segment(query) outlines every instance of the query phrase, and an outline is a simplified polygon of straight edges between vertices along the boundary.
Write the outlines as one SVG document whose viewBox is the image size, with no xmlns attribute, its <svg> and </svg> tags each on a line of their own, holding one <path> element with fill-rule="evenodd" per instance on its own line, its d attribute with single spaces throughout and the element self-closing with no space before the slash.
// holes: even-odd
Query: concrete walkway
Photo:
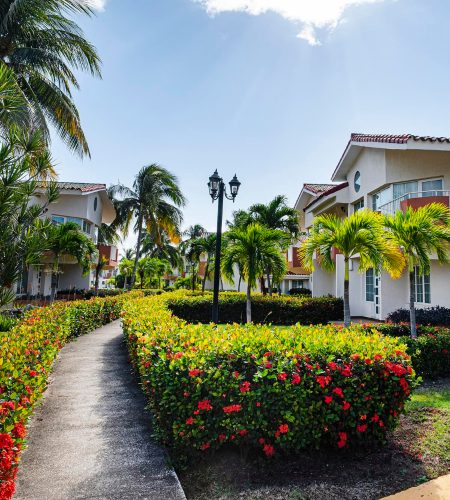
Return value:
<svg viewBox="0 0 450 500">
<path fill-rule="evenodd" d="M 89 499 L 122 500 L 127 499 L 176 500 L 185 498 L 176 474 L 167 464 L 167 457 L 164 452 L 151 438 L 151 423 L 149 415 L 145 408 L 145 398 L 131 372 L 119 322 L 115 322 L 78 339 L 64 347 L 59 356 L 42 404 L 37 410 L 30 427 L 28 447 L 23 453 L 17 484 L 16 500 L 44 500 Z"/>
<path fill-rule="evenodd" d="M 387 497 L 381 500 L 450 500 L 450 474 L 449 474 L 415 487 L 409 489 L 394 495 Z"/>
</svg>

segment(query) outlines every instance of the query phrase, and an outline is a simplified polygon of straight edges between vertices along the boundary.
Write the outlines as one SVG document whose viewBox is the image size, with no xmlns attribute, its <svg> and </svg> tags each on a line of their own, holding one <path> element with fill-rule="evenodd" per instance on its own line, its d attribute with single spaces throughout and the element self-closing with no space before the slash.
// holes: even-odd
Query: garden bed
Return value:
<svg viewBox="0 0 450 500">
<path fill-rule="evenodd" d="M 243 457 L 237 450 L 227 449 L 216 453 L 212 459 L 197 462 L 187 469 L 179 470 L 179 477 L 189 500 L 229 499 L 240 498 L 244 499 L 299 500 L 351 500 L 375 500 L 419 484 L 435 477 L 449 473 L 450 459 L 450 378 L 427 384 L 418 390 L 407 405 L 406 414 L 401 417 L 399 426 L 389 436 L 386 446 L 369 452 L 355 450 L 345 453 L 332 451 L 305 453 L 266 464 L 253 456 Z"/>
</svg>

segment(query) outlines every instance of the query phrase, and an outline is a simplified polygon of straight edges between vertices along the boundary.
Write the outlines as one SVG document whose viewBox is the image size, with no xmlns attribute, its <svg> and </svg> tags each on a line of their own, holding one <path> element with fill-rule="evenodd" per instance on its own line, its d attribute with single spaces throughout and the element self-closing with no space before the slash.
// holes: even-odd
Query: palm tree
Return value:
<svg viewBox="0 0 450 500">
<path fill-rule="evenodd" d="M 256 223 L 254 223 L 242 229 L 233 229 L 227 233 L 227 237 L 228 243 L 223 256 L 222 265 L 222 271 L 227 280 L 234 282 L 234 271 L 235 265 L 240 265 L 242 270 L 242 274 L 247 283 L 246 317 L 248 322 L 251 322 L 251 291 L 256 285 L 257 279 L 264 271 L 268 263 L 270 263 L 271 268 L 276 275 L 281 275 L 286 272 L 286 263 L 281 253 L 281 246 L 284 239 L 284 234 L 277 230 L 273 230 Z"/>
<path fill-rule="evenodd" d="M 93 76 L 100 76 L 100 60 L 94 47 L 85 39 L 81 30 L 75 22 L 66 17 L 67 13 L 91 15 L 92 11 L 88 0 L 48 0 L 44 1 L 28 0 L 3 0 L 0 4 L 0 59 L 14 74 L 23 97 L 27 102 L 33 128 L 42 129 L 48 142 L 50 137 L 48 125 L 48 120 L 53 125 L 64 142 L 73 150 L 82 155 L 89 154 L 89 148 L 81 126 L 78 112 L 72 98 L 72 88 L 79 89 L 79 84 L 73 70 L 89 71 Z"/>
<path fill-rule="evenodd" d="M 196 269 L 199 265 L 200 258 L 202 251 L 196 244 L 197 240 L 207 234 L 206 230 L 199 223 L 191 226 L 182 233 L 187 238 L 181 242 L 180 247 L 181 254 L 187 259 L 190 264 L 191 271 L 191 283 L 192 291 L 194 291 L 197 279 L 197 274 Z"/>
<path fill-rule="evenodd" d="M 145 255 L 150 257 L 168 261 L 173 269 L 182 269 L 183 263 L 181 256 L 179 247 L 173 245 L 165 232 L 161 232 L 161 239 L 158 245 L 148 233 L 142 238 L 142 246 L 141 255 Z"/>
<path fill-rule="evenodd" d="M 53 255 L 51 295 L 51 301 L 55 300 L 57 288 L 57 277 L 60 271 L 59 270 L 60 259 L 64 254 L 75 258 L 77 262 L 82 268 L 83 274 L 89 271 L 92 259 L 97 252 L 96 246 L 92 240 L 82 232 L 77 224 L 72 222 L 67 222 L 62 224 L 52 224 L 49 229 L 46 244 L 46 249 Z"/>
<path fill-rule="evenodd" d="M 126 289 L 128 285 L 128 279 L 131 278 L 133 272 L 134 266 L 134 258 L 130 259 L 123 257 L 125 258 L 122 258 L 119 264 L 119 269 L 120 273 L 124 278 L 124 288 Z"/>
<path fill-rule="evenodd" d="M 288 206 L 286 197 L 282 195 L 277 195 L 272 201 L 267 204 L 254 204 L 249 209 L 249 214 L 252 220 L 273 230 L 279 230 L 286 233 L 285 247 L 297 239 L 300 233 L 299 222 L 299 215 L 297 210 Z M 272 271 L 269 264 L 264 271 L 267 276 L 268 291 L 270 296 L 272 295 L 272 284 L 271 279 Z"/>
<path fill-rule="evenodd" d="M 97 249 L 101 245 L 113 245 L 117 243 L 120 239 L 116 229 L 114 225 L 110 225 L 104 223 L 103 222 L 99 228 L 98 232 Z M 95 267 L 95 283 L 94 288 L 96 296 L 98 294 L 99 282 L 100 274 L 107 264 L 108 260 L 105 256 L 99 255 L 97 263 Z"/>
<path fill-rule="evenodd" d="M 132 189 L 120 184 L 111 187 L 111 191 L 114 195 L 118 194 L 123 197 L 116 202 L 117 215 L 115 223 L 127 236 L 130 225 L 134 220 L 134 229 L 137 234 L 137 238 L 133 272 L 131 276 L 130 289 L 134 286 L 138 262 L 140 257 L 142 238 L 145 224 L 147 232 L 156 244 L 160 244 L 164 233 L 173 241 L 178 241 L 182 219 L 181 207 L 185 206 L 185 198 L 179 187 L 177 177 L 164 168 L 156 164 L 152 164 L 141 169 L 135 178 Z"/>
<path fill-rule="evenodd" d="M 344 256 L 345 273 L 344 278 L 344 324 L 348 327 L 351 321 L 349 299 L 349 262 L 352 257 L 359 257 L 359 270 L 363 272 L 370 268 L 378 269 L 385 268 L 393 278 L 399 278 L 404 267 L 404 258 L 398 246 L 389 234 L 384 229 L 382 216 L 378 213 L 366 210 L 359 210 L 346 218 L 342 219 L 333 214 L 324 214 L 315 218 L 308 237 L 302 243 L 300 250 L 300 257 L 308 269 L 314 271 L 314 258 L 326 270 L 335 270 L 335 261 L 333 257 L 333 248 Z"/>
<path fill-rule="evenodd" d="M 193 244 L 197 250 L 200 255 L 205 253 L 206 257 L 206 260 L 204 272 L 204 276 L 202 282 L 202 292 L 204 292 L 207 279 L 208 279 L 209 271 L 212 260 L 214 257 L 216 246 L 216 233 L 211 233 L 196 240 L 195 239 Z"/>
<path fill-rule="evenodd" d="M 411 336 L 416 339 L 417 335 L 415 308 L 415 270 L 417 266 L 419 276 L 430 274 L 430 255 L 436 254 L 438 262 L 442 264 L 450 262 L 448 246 L 450 239 L 450 209 L 441 204 L 433 203 L 415 210 L 409 206 L 405 212 L 398 210 L 394 216 L 384 216 L 384 223 L 396 242 L 402 249 L 406 258 L 409 275 L 410 294 L 409 299 Z"/>
</svg>

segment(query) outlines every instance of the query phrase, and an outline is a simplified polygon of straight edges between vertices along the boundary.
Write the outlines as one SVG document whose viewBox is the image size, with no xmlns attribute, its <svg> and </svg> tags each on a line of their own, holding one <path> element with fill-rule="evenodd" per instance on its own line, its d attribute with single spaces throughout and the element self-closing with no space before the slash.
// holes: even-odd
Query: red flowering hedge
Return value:
<svg viewBox="0 0 450 500">
<path fill-rule="evenodd" d="M 87 333 L 119 317 L 121 306 L 125 296 L 106 298 L 99 298 L 88 301 L 79 301 L 67 303 L 58 302 L 49 307 L 34 310 L 25 317 L 23 321 L 9 332 L 0 332 L 0 499 L 10 499 L 14 491 L 14 482 L 17 472 L 20 451 L 23 446 L 26 433 L 26 424 L 36 403 L 45 389 L 48 376 L 57 353 L 70 338 Z"/>
<path fill-rule="evenodd" d="M 172 315 L 167 306 L 167 296 L 129 301 L 124 305 L 123 323 L 131 359 L 139 374 L 157 423 L 160 439 L 180 456 L 187 457 L 231 443 L 258 448 L 267 456 L 304 449 L 328 446 L 342 448 L 383 442 L 387 430 L 394 427 L 416 381 L 410 360 L 396 339 L 380 335 L 376 332 L 366 333 L 360 326 L 348 330 L 331 326 L 296 326 L 275 330 L 265 325 L 224 325 L 216 329 L 211 325 L 192 325 Z"/>
</svg>

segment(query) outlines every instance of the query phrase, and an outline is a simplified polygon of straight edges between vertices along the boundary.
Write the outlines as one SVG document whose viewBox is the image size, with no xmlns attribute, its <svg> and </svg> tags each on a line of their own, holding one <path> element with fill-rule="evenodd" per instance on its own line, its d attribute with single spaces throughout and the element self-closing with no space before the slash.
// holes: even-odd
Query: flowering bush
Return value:
<svg viewBox="0 0 450 500">
<path fill-rule="evenodd" d="M 416 308 L 416 321 L 422 325 L 441 326 L 450 326 L 450 308 L 435 306 L 434 307 Z M 409 309 L 401 308 L 389 314 L 387 319 L 393 323 L 398 323 L 409 322 L 410 318 L 410 313 Z"/>
<path fill-rule="evenodd" d="M 46 387 L 46 382 L 56 355 L 61 348 L 70 338 L 81 335 L 118 318 L 124 296 L 107 298 L 98 298 L 87 301 L 77 301 L 69 303 L 58 302 L 49 307 L 34 310 L 26 315 L 22 321 L 9 332 L 0 332 L 0 499 L 9 499 L 14 491 L 14 481 L 16 476 L 20 450 L 23 446 L 26 432 L 25 426 L 34 406 Z"/>
<path fill-rule="evenodd" d="M 170 299 L 166 296 L 127 301 L 124 305 L 123 318 L 124 332 L 133 364 L 139 374 L 157 424 L 161 440 L 183 457 L 219 448 L 226 443 L 255 447 L 268 457 L 284 452 L 294 452 L 302 449 L 329 446 L 341 448 L 379 443 L 385 439 L 386 431 L 394 427 L 416 381 L 410 360 L 397 339 L 383 336 L 375 331 L 366 334 L 362 326 L 349 329 L 330 326 L 297 326 L 274 330 L 270 326 L 252 325 L 194 325 L 172 315 L 167 305 Z"/>
<path fill-rule="evenodd" d="M 290 325 L 298 323 L 305 324 L 324 324 L 330 321 L 342 319 L 343 311 L 343 303 L 341 298 L 327 297 L 315 298 L 305 297 L 273 296 L 253 295 L 252 300 L 252 318 L 254 323 L 270 323 L 276 325 Z M 167 302 L 169 308 L 175 315 L 193 323 L 209 323 L 211 318 L 212 294 L 208 293 L 202 294 L 185 293 L 181 295 L 173 295 Z M 246 294 L 233 292 L 224 292 L 219 295 L 220 322 L 229 324 L 245 322 L 246 314 Z"/>
</svg>

